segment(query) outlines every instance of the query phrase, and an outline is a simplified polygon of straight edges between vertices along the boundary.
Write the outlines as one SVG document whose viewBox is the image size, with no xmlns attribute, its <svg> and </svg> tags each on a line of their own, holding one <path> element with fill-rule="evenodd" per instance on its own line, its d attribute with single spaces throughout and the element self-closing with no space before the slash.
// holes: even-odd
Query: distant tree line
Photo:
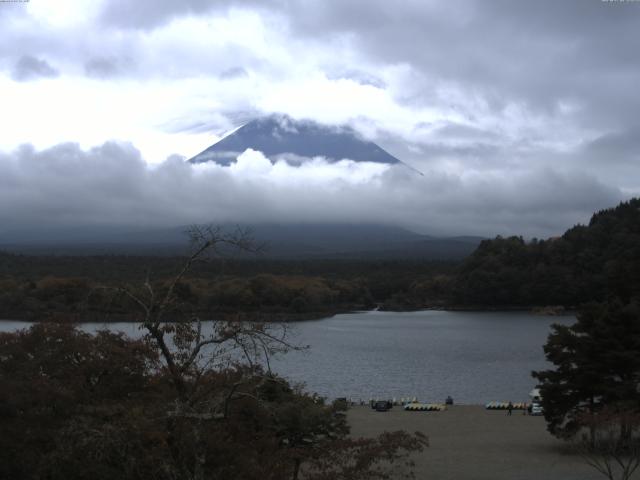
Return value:
<svg viewBox="0 0 640 480">
<path fill-rule="evenodd" d="M 258 275 L 254 277 L 207 280 L 187 277 L 176 286 L 176 292 L 184 307 L 208 317 L 240 312 L 266 315 L 282 313 L 300 314 L 371 308 L 373 302 L 369 292 L 363 282 L 331 281 L 316 277 Z M 59 321 L 100 320 L 135 320 L 131 299 L 106 295 L 102 284 L 83 278 L 46 277 L 35 281 L 18 281 L 11 279 L 0 280 L 0 317 L 21 319 Z"/>
<path fill-rule="evenodd" d="M 215 261 L 196 265 L 177 287 L 183 303 L 204 316 L 212 317 L 239 314 L 253 318 L 271 319 L 286 318 L 294 319 L 328 315 L 342 311 L 369 309 L 379 306 L 399 310 L 421 308 L 426 305 L 443 304 L 448 293 L 449 274 L 455 268 L 455 264 L 438 262 L 309 260 L 305 261 L 272 261 L 259 259 Z M 19 255 L 0 254 L 0 318 L 59 321 L 102 320 L 131 320 L 131 301 L 105 296 L 101 286 L 125 284 L 141 284 L 149 272 L 162 284 L 183 258 L 149 257 L 110 257 L 36 257 Z"/>
</svg>

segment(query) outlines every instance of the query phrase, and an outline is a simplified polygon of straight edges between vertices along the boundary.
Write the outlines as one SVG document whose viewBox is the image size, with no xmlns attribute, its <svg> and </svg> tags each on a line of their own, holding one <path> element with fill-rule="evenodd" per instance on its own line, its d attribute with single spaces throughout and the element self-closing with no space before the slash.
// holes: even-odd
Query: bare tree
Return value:
<svg viewBox="0 0 640 480">
<path fill-rule="evenodd" d="M 607 408 L 600 412 L 582 416 L 581 423 L 588 432 L 582 431 L 575 435 L 573 441 L 585 462 L 610 480 L 629 480 L 640 465 L 640 414 L 634 410 Z"/>
<path fill-rule="evenodd" d="M 184 466 L 178 474 L 183 477 L 199 480 L 204 478 L 204 468 L 206 461 L 206 449 L 200 440 L 206 427 L 206 422 L 225 419 L 230 402 L 237 398 L 256 396 L 260 385 L 255 378 L 261 378 L 264 382 L 277 381 L 270 373 L 269 359 L 273 354 L 294 348 L 286 339 L 287 332 L 285 324 L 257 323 L 223 320 L 214 320 L 204 323 L 198 314 L 184 310 L 176 292 L 180 284 L 196 263 L 235 250 L 254 252 L 259 249 L 248 230 L 238 229 L 230 233 L 219 227 L 193 226 L 187 232 L 191 241 L 191 251 L 181 267 L 168 282 L 154 283 L 147 277 L 142 287 L 119 286 L 116 291 L 134 303 L 142 314 L 142 327 L 146 332 L 145 339 L 160 352 L 161 358 L 175 391 L 175 403 L 167 413 L 169 428 L 176 422 L 187 422 L 190 426 L 194 451 L 191 466 Z M 225 389 L 212 388 L 206 377 L 210 372 L 233 368 L 246 373 Z M 259 376 L 265 369 L 267 374 Z"/>
</svg>

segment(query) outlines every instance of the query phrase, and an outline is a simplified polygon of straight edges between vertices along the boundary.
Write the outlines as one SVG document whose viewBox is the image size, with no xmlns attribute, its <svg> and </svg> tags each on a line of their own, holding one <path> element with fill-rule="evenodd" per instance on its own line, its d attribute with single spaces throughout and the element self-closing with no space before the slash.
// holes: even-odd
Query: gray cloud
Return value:
<svg viewBox="0 0 640 480">
<path fill-rule="evenodd" d="M 243 68 L 241 67 L 232 67 L 220 72 L 220 78 L 227 80 L 232 80 L 235 78 L 245 77 L 250 74 Z"/>
<path fill-rule="evenodd" d="M 100 16 L 102 21 L 108 24 L 120 27 L 147 28 L 152 28 L 163 24 L 175 16 L 204 13 L 212 8 L 212 3 L 208 0 L 185 0 L 180 2 L 144 0 L 137 2 L 128 2 L 125 0 L 113 0 L 105 2 Z"/>
<path fill-rule="evenodd" d="M 421 232 L 435 234 L 522 234 L 532 236 L 556 235 L 579 221 L 585 222 L 593 211 L 614 205 L 625 196 L 619 191 L 586 174 L 567 175 L 549 168 L 537 169 L 511 176 L 489 175 L 467 178 L 435 170 L 429 171 L 422 177 L 404 167 L 304 159 L 300 167 L 281 162 L 273 165 L 258 153 L 246 152 L 234 167 L 211 165 L 194 166 L 174 157 L 157 166 L 147 166 L 136 149 L 130 144 L 110 142 L 85 152 L 75 144 L 63 144 L 40 152 L 27 145 L 12 153 L 0 155 L 0 222 L 5 232 L 51 226 L 172 226 L 198 222 L 298 222 L 312 220 L 332 222 L 361 222 L 399 224 Z"/>
<path fill-rule="evenodd" d="M 636 161 L 640 159 L 640 128 L 630 128 L 625 130 L 606 133 L 587 143 L 584 147 L 584 151 L 601 160 L 608 163 L 626 163 L 630 161 Z"/>
<path fill-rule="evenodd" d="M 401 6 L 380 0 L 354 0 L 347 2 L 310 2 L 291 2 L 285 12 L 296 35 L 320 38 L 330 35 L 350 35 L 352 47 L 371 61 L 386 63 L 407 63 L 422 75 L 422 81 L 414 85 L 414 102 L 427 92 L 424 102 L 431 102 L 428 83 L 441 81 L 469 89 L 493 103 L 492 109 L 499 110 L 512 102 L 525 103 L 528 108 L 552 115 L 557 114 L 562 102 L 575 103 L 580 112 L 573 120 L 590 125 L 634 120 L 640 98 L 632 93 L 632 84 L 640 82 L 640 64 L 634 60 L 640 35 L 640 5 L 631 2 L 571 1 L 558 2 L 551 0 L 532 2 L 497 1 L 493 2 L 465 1 L 450 3 L 406 2 Z"/>
<path fill-rule="evenodd" d="M 244 68 L 240 67 L 232 67 L 225 70 L 220 73 L 220 78 L 227 80 L 235 79 L 248 76 L 248 72 Z"/>
<path fill-rule="evenodd" d="M 129 59 L 119 59 L 115 57 L 106 57 L 98 56 L 87 60 L 84 65 L 84 70 L 86 75 L 93 78 L 106 79 L 119 76 L 126 73 L 128 74 L 132 73 L 133 67 L 133 62 Z"/>
<path fill-rule="evenodd" d="M 11 74 L 13 79 L 20 82 L 32 80 L 39 78 L 53 78 L 58 76 L 59 72 L 45 61 L 45 60 L 28 55 L 22 55 L 15 64 Z"/>
</svg>

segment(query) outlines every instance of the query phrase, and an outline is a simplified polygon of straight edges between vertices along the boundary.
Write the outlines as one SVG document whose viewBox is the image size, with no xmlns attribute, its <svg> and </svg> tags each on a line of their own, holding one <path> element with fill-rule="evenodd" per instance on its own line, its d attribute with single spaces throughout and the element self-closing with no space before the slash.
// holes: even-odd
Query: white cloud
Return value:
<svg viewBox="0 0 640 480">
<path fill-rule="evenodd" d="M 59 28 L 64 28 L 81 24 L 90 24 L 91 20 L 96 16 L 94 7 L 96 6 L 95 0 L 57 0 L 54 2 L 26 2 L 24 7 L 34 22 Z"/>
<path fill-rule="evenodd" d="M 305 159 L 301 166 L 292 166 L 284 160 L 273 163 L 259 152 L 248 150 L 240 155 L 236 164 L 226 167 L 211 163 L 192 165 L 176 157 L 150 167 L 131 144 L 109 143 L 85 151 L 75 144 L 63 144 L 40 152 L 26 146 L 10 154 L 0 155 L 0 221 L 5 231 L 54 226 L 172 226 L 203 222 L 303 222 L 311 220 L 329 222 L 360 222 L 401 225 L 430 234 L 520 234 L 541 236 L 559 233 L 577 221 L 585 221 L 593 210 L 613 205 L 623 198 L 623 194 L 588 175 L 566 175 L 551 169 L 536 169 L 516 175 L 457 175 L 432 169 L 423 177 L 403 166 L 350 161 L 329 162 L 321 158 Z"/>
<path fill-rule="evenodd" d="M 298 165 L 294 166 L 282 159 L 273 163 L 260 152 L 249 149 L 237 157 L 237 162 L 232 164 L 226 169 L 215 164 L 197 164 L 195 168 L 201 168 L 206 171 L 217 170 L 227 170 L 236 179 L 244 181 L 263 182 L 273 187 L 285 189 L 290 188 L 299 188 L 317 187 L 325 190 L 328 196 L 335 189 L 344 186 L 370 185 L 374 182 L 379 181 L 382 175 L 389 170 L 390 165 L 371 162 L 357 162 L 347 159 L 331 162 L 324 158 L 318 157 L 312 159 L 301 157 L 296 158 Z"/>
</svg>

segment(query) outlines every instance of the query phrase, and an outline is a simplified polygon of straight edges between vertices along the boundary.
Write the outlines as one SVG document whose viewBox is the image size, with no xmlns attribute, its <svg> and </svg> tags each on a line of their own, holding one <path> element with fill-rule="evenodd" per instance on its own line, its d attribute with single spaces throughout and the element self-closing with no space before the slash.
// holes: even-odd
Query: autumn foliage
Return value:
<svg viewBox="0 0 640 480">
<path fill-rule="evenodd" d="M 204 478 L 269 479 L 303 478 L 308 479 L 387 479 L 393 464 L 394 475 L 404 472 L 410 477 L 409 453 L 421 450 L 426 444 L 425 437 L 402 432 L 388 433 L 376 439 L 354 439 L 350 437 L 345 415 L 338 405 L 327 405 L 320 399 L 293 388 L 285 380 L 250 366 L 206 370 L 197 380 L 196 397 L 189 401 L 224 406 L 216 415 L 180 415 L 176 410 L 178 395 L 167 370 L 162 364 L 152 342 L 131 340 L 121 335 L 104 331 L 91 336 L 72 326 L 48 323 L 35 325 L 28 330 L 0 334 L 0 479 L 160 479 L 195 478 L 193 455 L 204 450 L 206 455 L 203 467 Z M 201 432 L 201 438 L 194 438 L 193 431 Z"/>
</svg>

